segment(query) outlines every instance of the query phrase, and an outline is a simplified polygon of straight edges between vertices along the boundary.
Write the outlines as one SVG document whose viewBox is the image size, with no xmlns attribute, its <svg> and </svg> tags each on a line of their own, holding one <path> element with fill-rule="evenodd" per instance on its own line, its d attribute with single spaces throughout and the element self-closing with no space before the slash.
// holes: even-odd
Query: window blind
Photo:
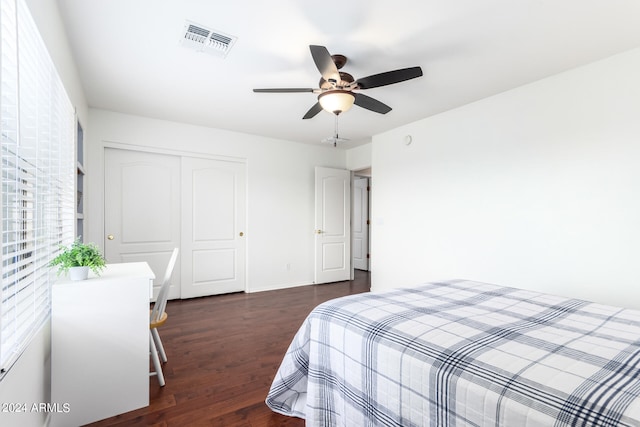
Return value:
<svg viewBox="0 0 640 427">
<path fill-rule="evenodd" d="M 36 27 L 23 0 L 1 0 L 0 25 L 0 105 L 2 199 L 2 285 L 0 289 L 0 377 L 11 367 L 50 314 L 50 290 L 54 277 L 48 264 L 58 251 L 61 244 L 68 244 L 72 241 L 74 229 L 74 111 Z"/>
</svg>

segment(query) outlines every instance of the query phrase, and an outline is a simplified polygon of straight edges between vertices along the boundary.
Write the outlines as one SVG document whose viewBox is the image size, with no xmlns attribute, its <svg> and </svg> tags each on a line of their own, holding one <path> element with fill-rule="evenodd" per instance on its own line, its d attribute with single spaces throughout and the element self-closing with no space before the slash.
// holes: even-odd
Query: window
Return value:
<svg viewBox="0 0 640 427">
<path fill-rule="evenodd" d="M 1 214 L 2 252 L 0 299 L 0 378 L 17 359 L 50 314 L 50 288 L 55 275 L 48 266 L 49 260 L 57 253 L 59 245 L 72 242 L 74 229 L 74 111 L 36 27 L 23 0 L 1 0 L 0 23 L 0 105 L 2 204 Z"/>
</svg>

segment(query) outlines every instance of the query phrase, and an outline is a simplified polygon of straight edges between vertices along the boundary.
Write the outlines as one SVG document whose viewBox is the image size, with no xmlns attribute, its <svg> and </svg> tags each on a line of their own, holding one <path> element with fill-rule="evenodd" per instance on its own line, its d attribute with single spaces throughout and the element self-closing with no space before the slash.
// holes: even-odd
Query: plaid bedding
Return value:
<svg viewBox="0 0 640 427">
<path fill-rule="evenodd" d="M 321 304 L 306 319 L 293 340 L 276 375 L 266 401 L 272 411 L 305 419 L 308 426 L 508 426 L 640 426 L 640 312 L 545 294 L 475 282 L 458 280 L 424 285 L 420 287 L 348 296 Z"/>
</svg>

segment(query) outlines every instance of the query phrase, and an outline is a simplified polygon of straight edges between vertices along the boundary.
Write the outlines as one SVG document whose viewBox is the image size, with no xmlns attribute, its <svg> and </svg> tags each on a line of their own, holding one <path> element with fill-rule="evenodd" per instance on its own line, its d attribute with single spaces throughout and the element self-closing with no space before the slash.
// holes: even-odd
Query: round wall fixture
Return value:
<svg viewBox="0 0 640 427">
<path fill-rule="evenodd" d="M 405 145 L 410 145 L 412 142 L 412 137 L 411 135 L 407 135 L 404 137 L 404 141 Z"/>
</svg>

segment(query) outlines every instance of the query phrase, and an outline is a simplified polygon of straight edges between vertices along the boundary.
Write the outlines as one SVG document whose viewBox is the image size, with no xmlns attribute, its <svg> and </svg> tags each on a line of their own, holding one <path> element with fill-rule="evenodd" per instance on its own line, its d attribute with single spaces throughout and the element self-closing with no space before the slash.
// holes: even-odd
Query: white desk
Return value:
<svg viewBox="0 0 640 427">
<path fill-rule="evenodd" d="M 64 409 L 66 403 L 69 410 L 52 413 L 50 426 L 79 426 L 149 405 L 149 303 L 154 275 L 147 263 L 134 263 L 109 264 L 99 277 L 91 274 L 88 280 L 82 281 L 59 280 L 52 288 L 51 352 L 52 390 L 51 402 Z"/>
</svg>

